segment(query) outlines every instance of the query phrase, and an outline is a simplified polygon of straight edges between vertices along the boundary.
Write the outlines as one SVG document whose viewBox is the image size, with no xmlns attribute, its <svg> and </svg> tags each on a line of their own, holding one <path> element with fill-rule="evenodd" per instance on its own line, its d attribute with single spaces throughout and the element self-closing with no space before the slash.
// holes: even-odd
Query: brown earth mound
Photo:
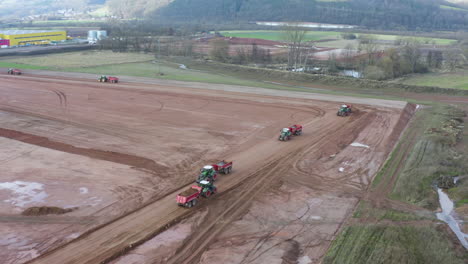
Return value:
<svg viewBox="0 0 468 264">
<path fill-rule="evenodd" d="M 53 214 L 57 214 L 57 215 L 71 212 L 77 209 L 78 208 L 72 208 L 64 209 L 59 207 L 55 207 L 43 206 L 41 207 L 32 207 L 28 208 L 21 213 L 22 215 L 29 216 L 36 216 Z"/>
</svg>

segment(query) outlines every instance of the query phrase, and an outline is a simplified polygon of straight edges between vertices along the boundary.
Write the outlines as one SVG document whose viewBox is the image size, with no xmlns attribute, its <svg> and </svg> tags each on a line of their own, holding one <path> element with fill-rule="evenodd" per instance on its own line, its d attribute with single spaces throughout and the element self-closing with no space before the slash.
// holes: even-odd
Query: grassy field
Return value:
<svg viewBox="0 0 468 264">
<path fill-rule="evenodd" d="M 30 69 L 49 69 L 48 67 L 33 65 L 24 64 L 12 62 L 4 61 L 0 61 L 0 67 L 7 68 L 13 68 Z"/>
<path fill-rule="evenodd" d="M 284 33 L 280 30 L 255 30 L 251 31 L 245 30 L 240 31 L 220 31 L 224 36 L 231 37 L 254 38 L 271 40 L 278 41 L 284 41 L 285 37 Z M 308 31 L 305 37 L 306 41 L 314 41 L 326 39 L 341 39 L 341 32 L 331 31 Z M 424 43 L 434 43 L 438 45 L 448 45 L 456 42 L 456 40 L 450 39 L 435 38 L 419 37 L 410 37 L 416 39 Z M 356 33 L 356 35 L 367 36 L 372 36 L 379 40 L 384 40 L 393 41 L 399 38 L 409 38 L 406 36 L 393 35 L 375 34 L 362 34 Z"/>
<path fill-rule="evenodd" d="M 373 203 L 361 201 L 353 214 L 353 220 L 335 239 L 325 257 L 323 263 L 329 264 L 336 263 L 435 263 L 466 263 L 468 255 L 463 249 L 456 249 L 451 241 L 454 238 L 450 231 L 442 228 L 435 219 L 434 211 L 438 206 L 437 195 L 432 186 L 435 180 L 441 175 L 466 175 L 468 171 L 467 147 L 468 139 L 458 141 L 460 129 L 463 129 L 461 121 L 464 117 L 464 113 L 459 109 L 452 106 L 435 104 L 431 106 L 418 111 L 406 132 L 384 166 L 378 174 L 371 187 L 373 189 L 385 186 L 391 190 L 389 198 L 411 203 L 422 207 L 407 212 L 381 207 L 374 207 Z M 468 200 L 468 181 L 462 180 L 458 186 L 447 191 L 449 195 L 455 202 L 458 209 L 463 210 Z M 391 177 L 397 172 L 396 184 L 391 187 Z M 409 147 L 408 157 L 404 155 L 404 147 Z M 404 165 L 401 170 L 396 170 L 402 160 Z M 414 147 L 409 143 L 415 138 Z M 463 136 L 468 135 L 466 128 Z"/>
<path fill-rule="evenodd" d="M 173 80 L 212 83 L 248 86 L 278 89 L 282 88 L 281 86 L 277 85 L 254 81 L 246 79 L 242 79 L 220 74 L 203 72 L 189 69 L 181 69 L 178 64 L 167 62 L 160 63 L 162 64 L 145 62 L 143 63 L 131 63 L 101 66 L 81 68 L 70 68 L 65 70 L 75 72 L 95 73 L 98 72 L 101 74 L 122 76 L 121 75 L 145 77 Z"/>
<path fill-rule="evenodd" d="M 415 85 L 432 86 L 436 86 L 445 88 L 468 89 L 468 70 L 460 70 L 459 72 L 453 73 L 431 73 L 415 75 L 410 76 L 403 79 L 399 82 L 406 84 Z"/>
<path fill-rule="evenodd" d="M 76 52 L 64 53 L 25 57 L 12 58 L 1 61 L 7 64 L 7 62 L 12 63 L 30 65 L 49 68 L 50 69 L 84 68 L 93 66 L 112 65 L 126 63 L 130 63 L 148 61 L 154 60 L 154 56 L 149 54 L 127 53 L 115 53 L 111 51 L 92 51 Z"/>
<path fill-rule="evenodd" d="M 260 30 L 248 31 L 223 31 L 220 33 L 227 37 L 231 37 L 252 38 L 263 39 L 277 41 L 285 41 L 285 34 L 280 30 Z M 315 41 L 325 39 L 337 39 L 341 38 L 341 33 L 333 31 L 308 31 L 305 37 L 305 41 Z"/>
<path fill-rule="evenodd" d="M 460 264 L 465 263 L 462 256 L 457 256 L 450 241 L 444 234 L 433 227 L 419 226 L 392 226 L 372 225 L 364 226 L 354 226 L 346 227 L 336 239 L 324 259 L 323 263 L 328 264 L 345 264 L 374 263 L 397 264 L 405 263 L 438 264 L 442 263 L 449 264 Z"/>
<path fill-rule="evenodd" d="M 379 221 L 383 220 L 402 221 L 411 221 L 429 219 L 435 219 L 435 215 L 431 215 L 422 213 L 419 213 L 419 215 L 413 214 L 391 209 L 374 208 L 369 202 L 364 201 L 360 201 L 360 202 L 353 215 L 353 218 L 357 218 L 370 219 Z"/>
<path fill-rule="evenodd" d="M 417 127 L 423 133 L 417 137 L 417 140 L 408 157 L 405 158 L 405 162 L 391 193 L 389 197 L 402 201 L 433 210 L 438 207 L 438 202 L 437 195 L 433 188 L 433 184 L 441 175 L 446 176 L 453 176 L 464 175 L 468 173 L 468 159 L 465 148 L 457 149 L 457 145 L 463 144 L 458 141 L 462 132 L 462 121 L 464 114 L 461 110 L 450 106 L 436 104 L 430 108 L 424 109 L 418 112 L 415 117 L 412 125 Z M 459 186 L 458 193 L 466 194 L 451 198 L 456 200 L 468 199 L 468 184 L 464 183 Z M 405 144 L 404 137 L 399 144 Z M 393 168 L 388 168 L 384 166 L 384 170 L 395 169 Z M 373 186 L 377 186 L 374 182 Z"/>
</svg>

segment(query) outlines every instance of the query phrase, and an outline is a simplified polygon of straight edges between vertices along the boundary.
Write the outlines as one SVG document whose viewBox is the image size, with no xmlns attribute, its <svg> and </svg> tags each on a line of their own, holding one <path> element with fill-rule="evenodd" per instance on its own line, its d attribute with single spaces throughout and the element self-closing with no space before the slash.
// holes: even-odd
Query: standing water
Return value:
<svg viewBox="0 0 468 264">
<path fill-rule="evenodd" d="M 436 214 L 437 218 L 442 221 L 446 222 L 452 230 L 456 235 L 464 247 L 468 250 L 468 234 L 463 233 L 460 228 L 460 226 L 454 216 L 455 212 L 453 211 L 454 207 L 454 203 L 450 199 L 446 193 L 442 191 L 439 187 L 437 190 L 439 195 L 439 200 L 442 210 L 442 212 Z"/>
</svg>

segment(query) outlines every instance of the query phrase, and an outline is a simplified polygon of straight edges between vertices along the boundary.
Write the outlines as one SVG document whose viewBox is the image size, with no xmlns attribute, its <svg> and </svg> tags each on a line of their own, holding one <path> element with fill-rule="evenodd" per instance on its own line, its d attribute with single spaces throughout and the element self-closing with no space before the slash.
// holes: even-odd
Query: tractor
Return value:
<svg viewBox="0 0 468 264">
<path fill-rule="evenodd" d="M 99 82 L 103 82 L 118 83 L 119 79 L 116 77 L 114 77 L 102 75 L 98 80 Z"/>
<path fill-rule="evenodd" d="M 9 68 L 7 72 L 8 74 L 15 75 L 20 75 L 22 74 L 21 70 L 12 68 Z"/>
<path fill-rule="evenodd" d="M 351 114 L 352 112 L 351 106 L 349 105 L 341 105 L 341 106 L 337 113 L 337 116 L 347 116 Z"/>
<path fill-rule="evenodd" d="M 279 140 L 282 141 L 286 141 L 290 139 L 292 134 L 291 130 L 288 128 L 283 128 L 281 131 L 281 133 L 279 137 Z"/>
<path fill-rule="evenodd" d="M 198 183 L 205 180 L 212 182 L 214 182 L 215 181 L 217 177 L 217 173 L 213 166 L 211 165 L 205 165 L 201 170 L 196 182 Z"/>
<path fill-rule="evenodd" d="M 178 194 L 176 199 L 179 206 L 181 206 L 189 208 L 196 205 L 200 196 L 207 198 L 217 192 L 217 188 L 214 186 L 212 182 L 205 180 L 198 182 L 197 185 L 192 186 L 188 189 L 179 194 Z"/>
</svg>

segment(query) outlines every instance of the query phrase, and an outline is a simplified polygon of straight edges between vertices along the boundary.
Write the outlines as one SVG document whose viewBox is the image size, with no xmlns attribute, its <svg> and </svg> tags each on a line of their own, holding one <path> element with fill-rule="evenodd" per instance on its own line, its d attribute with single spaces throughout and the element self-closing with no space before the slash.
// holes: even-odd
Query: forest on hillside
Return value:
<svg viewBox="0 0 468 264">
<path fill-rule="evenodd" d="M 304 21 L 341 24 L 349 24 L 378 29 L 417 30 L 460 30 L 468 28 L 468 10 L 445 9 L 440 7 L 441 1 L 435 0 L 366 0 L 330 1 L 325 2 L 312 0 L 189 0 L 174 0 L 170 4 L 155 11 L 152 16 L 160 16 L 170 20 L 200 22 L 252 21 L 256 20 L 267 21 Z"/>
</svg>

